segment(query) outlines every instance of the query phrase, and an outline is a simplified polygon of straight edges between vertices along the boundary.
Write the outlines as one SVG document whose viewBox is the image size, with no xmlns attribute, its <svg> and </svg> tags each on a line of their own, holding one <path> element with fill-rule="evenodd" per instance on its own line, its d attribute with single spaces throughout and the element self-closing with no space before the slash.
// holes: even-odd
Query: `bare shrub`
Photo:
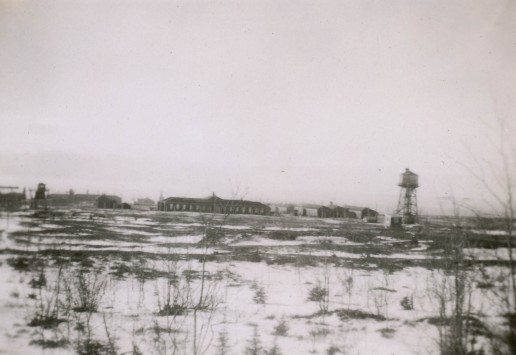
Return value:
<svg viewBox="0 0 516 355">
<path fill-rule="evenodd" d="M 253 301 L 258 304 L 265 304 L 266 302 L 267 297 L 266 292 L 263 286 L 259 286 L 255 291 L 254 298 L 253 296 Z"/>
<path fill-rule="evenodd" d="M 7 261 L 8 264 L 16 270 L 20 272 L 23 272 L 30 271 L 31 267 L 31 261 L 29 258 L 25 257 L 19 257 L 15 258 L 9 258 Z"/>
<path fill-rule="evenodd" d="M 63 338 L 53 339 L 46 339 L 43 338 L 39 339 L 31 340 L 30 343 L 32 345 L 36 345 L 41 347 L 44 349 L 49 349 L 62 348 L 66 347 L 69 343 L 67 339 Z"/>
<path fill-rule="evenodd" d="M 482 197 L 482 209 L 476 208 L 469 203 L 465 204 L 468 209 L 476 215 L 477 223 L 482 228 L 499 228 L 503 230 L 505 247 L 508 253 L 509 266 L 498 271 L 501 281 L 502 287 L 497 290 L 492 287 L 494 299 L 503 304 L 502 314 L 506 317 L 506 321 L 503 325 L 504 330 L 497 329 L 497 333 L 503 333 L 501 342 L 506 344 L 495 344 L 493 351 L 498 352 L 516 353 L 516 328 L 514 320 L 516 316 L 516 264 L 513 254 L 515 242 L 515 234 L 514 230 L 516 219 L 516 191 L 515 186 L 516 170 L 514 169 L 516 160 L 516 148 L 514 144 L 514 119 L 509 119 L 499 107 L 498 100 L 494 100 L 495 112 L 493 121 L 494 125 L 488 124 L 485 131 L 487 144 L 481 146 L 481 151 L 470 152 L 475 164 L 471 167 L 465 164 L 461 164 L 479 184 L 481 188 L 479 192 Z M 489 236 L 489 245 L 493 239 Z"/>
<path fill-rule="evenodd" d="M 309 334 L 312 340 L 312 348 L 311 352 L 314 353 L 316 353 L 317 352 L 315 348 L 316 341 L 317 339 L 322 337 L 326 337 L 330 332 L 327 328 L 315 328 L 317 329 L 312 329 Z"/>
<path fill-rule="evenodd" d="M 218 339 L 217 337 L 218 342 L 217 347 L 217 355 L 226 355 L 228 352 L 230 348 L 229 343 L 229 335 L 226 329 L 223 329 L 222 331 L 218 333 Z"/>
<path fill-rule="evenodd" d="M 285 319 L 282 319 L 274 328 L 274 330 L 273 335 L 278 336 L 287 336 L 289 329 L 289 327 Z"/>
<path fill-rule="evenodd" d="M 220 281 L 218 278 L 210 277 L 209 278 L 205 276 L 205 278 L 201 287 L 201 291 L 199 291 L 199 298 L 197 304 L 194 305 L 194 308 L 198 310 L 212 311 L 216 310 L 222 301 L 221 294 L 220 285 Z M 204 274 L 208 274 L 206 270 Z"/>
<path fill-rule="evenodd" d="M 168 316 L 164 319 L 166 320 L 165 324 L 159 322 L 156 318 L 152 327 L 150 328 L 152 332 L 153 336 L 152 341 L 152 345 L 155 351 L 159 354 L 167 354 L 170 348 L 172 355 L 178 352 L 180 344 L 180 340 L 179 337 L 182 326 L 181 322 L 177 322 L 177 318 Z"/>
<path fill-rule="evenodd" d="M 345 310 L 341 310 L 337 311 L 337 315 L 339 316 L 341 320 L 354 319 L 373 319 L 379 321 L 384 321 L 388 319 L 382 315 L 375 314 L 366 312 L 359 310 L 351 310 L 347 309 Z"/>
<path fill-rule="evenodd" d="M 389 269 L 382 269 L 382 277 L 377 277 L 372 284 L 368 282 L 367 296 L 368 308 L 371 297 L 372 299 L 375 311 L 378 316 L 383 316 L 387 317 L 390 303 L 391 294 L 397 291 L 390 288 L 389 289 L 390 281 L 389 277 L 390 273 Z"/>
<path fill-rule="evenodd" d="M 339 348 L 333 345 L 329 347 L 326 351 L 327 355 L 334 355 L 338 353 L 342 353 L 341 352 Z"/>
<path fill-rule="evenodd" d="M 300 254 L 301 255 L 296 255 L 295 262 L 295 266 L 299 268 L 302 267 L 313 267 L 317 266 L 317 261 L 313 256 Z"/>
<path fill-rule="evenodd" d="M 45 286 L 41 286 L 39 289 L 39 294 L 33 298 L 35 302 L 35 310 L 31 317 L 28 325 L 34 327 L 40 327 L 47 329 L 56 327 L 65 320 L 60 317 L 61 308 L 60 307 L 61 302 L 60 298 L 61 294 L 61 280 L 62 270 L 60 267 L 57 275 L 57 279 L 54 283 L 48 284 L 45 280 Z M 45 270 L 41 270 L 42 276 L 46 281 Z"/>
<path fill-rule="evenodd" d="M 187 300 L 184 296 L 184 289 L 180 288 L 176 280 L 167 279 L 169 280 L 165 280 L 165 286 L 163 286 L 161 291 L 156 291 L 158 306 L 158 316 L 175 316 L 182 315 L 186 313 L 188 309 L 188 304 Z"/>
<path fill-rule="evenodd" d="M 107 280 L 106 276 L 100 273 L 94 272 L 89 272 L 81 268 L 72 275 L 70 294 L 73 306 L 72 309 L 76 312 L 82 312 L 93 313 L 97 311 L 106 290 Z"/>
<path fill-rule="evenodd" d="M 404 310 L 412 310 L 414 309 L 413 302 L 413 295 L 409 296 L 405 296 L 400 302 L 401 307 L 402 306 Z"/>
<path fill-rule="evenodd" d="M 264 350 L 264 354 L 267 355 L 282 355 L 281 349 L 280 349 L 276 343 L 274 343 L 272 347 L 268 350 Z"/>
<path fill-rule="evenodd" d="M 351 300 L 353 292 L 354 284 L 354 272 L 353 268 L 349 269 L 345 269 L 338 274 L 338 278 L 340 282 L 343 287 L 348 299 L 347 298 L 348 309 L 350 308 Z"/>
<path fill-rule="evenodd" d="M 455 212 L 454 229 L 445 239 L 445 249 L 444 258 L 435 261 L 438 269 L 432 273 L 429 283 L 429 296 L 436 306 L 438 315 L 436 325 L 438 329 L 440 354 L 467 354 L 482 350 L 482 346 L 475 338 L 479 335 L 472 332 L 468 321 L 471 317 L 472 311 L 471 297 L 473 280 L 468 271 L 464 250 L 467 246 L 467 236 L 460 222 L 458 208 L 454 203 Z"/>
<path fill-rule="evenodd" d="M 116 351 L 113 350 L 109 344 L 109 343 L 90 338 L 88 337 L 83 340 L 79 341 L 76 346 L 76 350 L 78 355 L 116 355 Z"/>
<path fill-rule="evenodd" d="M 395 333 L 396 333 L 396 330 L 392 328 L 386 327 L 387 328 L 382 328 L 378 330 L 382 335 L 385 338 L 389 339 L 393 338 Z"/>
<path fill-rule="evenodd" d="M 318 285 L 314 287 L 309 291 L 309 294 L 307 299 L 308 301 L 317 302 L 320 310 L 322 312 L 327 312 L 329 307 L 329 294 L 328 290 L 320 285 Z"/>
<path fill-rule="evenodd" d="M 46 286 L 47 280 L 45 274 L 44 268 L 41 268 L 40 272 L 28 282 L 31 288 L 40 288 Z"/>
<path fill-rule="evenodd" d="M 255 325 L 253 331 L 253 336 L 249 341 L 248 339 L 248 344 L 245 349 L 245 355 L 261 355 L 263 348 L 262 343 L 260 339 L 258 326 Z"/>
<path fill-rule="evenodd" d="M 143 355 L 143 353 L 137 345 L 138 344 L 133 343 L 132 345 L 132 349 L 131 354 L 134 355 Z"/>
</svg>

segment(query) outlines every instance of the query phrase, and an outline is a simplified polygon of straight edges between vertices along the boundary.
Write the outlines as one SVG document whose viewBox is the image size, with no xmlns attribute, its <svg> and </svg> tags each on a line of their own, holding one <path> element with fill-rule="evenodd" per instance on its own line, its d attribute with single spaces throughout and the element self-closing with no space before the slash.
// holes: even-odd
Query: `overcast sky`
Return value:
<svg viewBox="0 0 516 355">
<path fill-rule="evenodd" d="M 459 198 L 478 197 L 478 187 L 465 167 L 474 167 L 471 155 L 489 159 L 496 137 L 488 140 L 496 115 L 515 122 L 516 60 L 516 2 L 511 0 L 418 1 L 230 0 L 214 1 L 90 0 L 86 1 L 22 0 L 0 0 L 0 184 L 33 187 L 44 181 L 52 193 L 68 191 L 118 194 L 129 200 L 135 197 L 181 196 L 202 197 L 214 192 L 223 197 L 246 195 L 247 200 L 358 204 L 389 212 L 397 205 L 399 175 L 407 167 L 420 175 L 419 204 L 424 213 L 438 210 L 440 198 L 453 194 Z"/>
</svg>

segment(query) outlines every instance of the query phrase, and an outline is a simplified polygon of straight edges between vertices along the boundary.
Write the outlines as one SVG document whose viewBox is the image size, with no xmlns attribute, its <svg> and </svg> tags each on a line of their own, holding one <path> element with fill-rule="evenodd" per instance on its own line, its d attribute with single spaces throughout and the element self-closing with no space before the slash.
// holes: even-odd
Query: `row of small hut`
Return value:
<svg viewBox="0 0 516 355">
<path fill-rule="evenodd" d="M 34 197 L 30 199 L 32 207 L 63 207 L 113 209 L 157 210 L 167 212 L 172 212 L 176 211 L 233 214 L 272 215 L 280 216 L 285 215 L 325 218 L 352 218 L 365 220 L 369 222 L 376 222 L 379 213 L 367 207 L 349 206 L 339 206 L 331 202 L 327 205 L 301 204 L 265 204 L 255 201 L 220 198 L 214 194 L 205 198 L 169 197 L 156 202 L 149 198 L 139 199 L 132 204 L 123 202 L 121 197 L 114 195 L 100 194 L 77 194 L 72 190 L 63 194 L 48 194 L 45 184 L 39 184 Z M 26 200 L 25 191 L 21 194 L 0 194 L 0 206 L 3 200 L 15 200 L 20 202 Z"/>
<path fill-rule="evenodd" d="M 351 206 L 339 206 L 331 202 L 327 205 L 305 204 L 296 205 L 292 204 L 275 204 L 271 205 L 271 215 L 287 215 L 311 217 L 326 218 L 355 218 L 362 219 L 373 222 L 378 218 L 378 212 L 367 207 Z"/>
</svg>

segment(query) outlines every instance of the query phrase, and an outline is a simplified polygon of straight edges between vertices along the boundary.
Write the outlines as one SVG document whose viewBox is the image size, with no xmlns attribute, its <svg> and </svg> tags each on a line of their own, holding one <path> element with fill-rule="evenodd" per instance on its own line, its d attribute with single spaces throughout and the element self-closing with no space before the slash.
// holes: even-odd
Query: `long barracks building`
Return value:
<svg viewBox="0 0 516 355">
<path fill-rule="evenodd" d="M 158 202 L 158 210 L 163 211 L 187 211 L 194 212 L 217 213 L 240 214 L 270 215 L 270 207 L 258 202 L 243 200 L 231 200 L 221 199 L 214 194 L 208 198 L 194 198 L 170 197 Z"/>
</svg>

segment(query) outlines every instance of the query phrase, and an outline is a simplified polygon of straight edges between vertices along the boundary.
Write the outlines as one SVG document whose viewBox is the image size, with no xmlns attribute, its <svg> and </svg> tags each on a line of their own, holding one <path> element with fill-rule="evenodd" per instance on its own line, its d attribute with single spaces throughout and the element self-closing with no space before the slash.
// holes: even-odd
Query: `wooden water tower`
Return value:
<svg viewBox="0 0 516 355">
<path fill-rule="evenodd" d="M 417 197 L 418 179 L 418 175 L 412 172 L 407 168 L 404 173 L 400 175 L 400 183 L 397 185 L 401 187 L 397 211 L 397 215 L 398 214 L 402 215 L 404 224 L 412 224 L 417 223 L 418 219 Z"/>
<path fill-rule="evenodd" d="M 32 207 L 35 209 L 42 208 L 47 209 L 46 193 L 48 190 L 46 189 L 46 185 L 43 183 L 39 183 L 33 200 Z"/>
</svg>

